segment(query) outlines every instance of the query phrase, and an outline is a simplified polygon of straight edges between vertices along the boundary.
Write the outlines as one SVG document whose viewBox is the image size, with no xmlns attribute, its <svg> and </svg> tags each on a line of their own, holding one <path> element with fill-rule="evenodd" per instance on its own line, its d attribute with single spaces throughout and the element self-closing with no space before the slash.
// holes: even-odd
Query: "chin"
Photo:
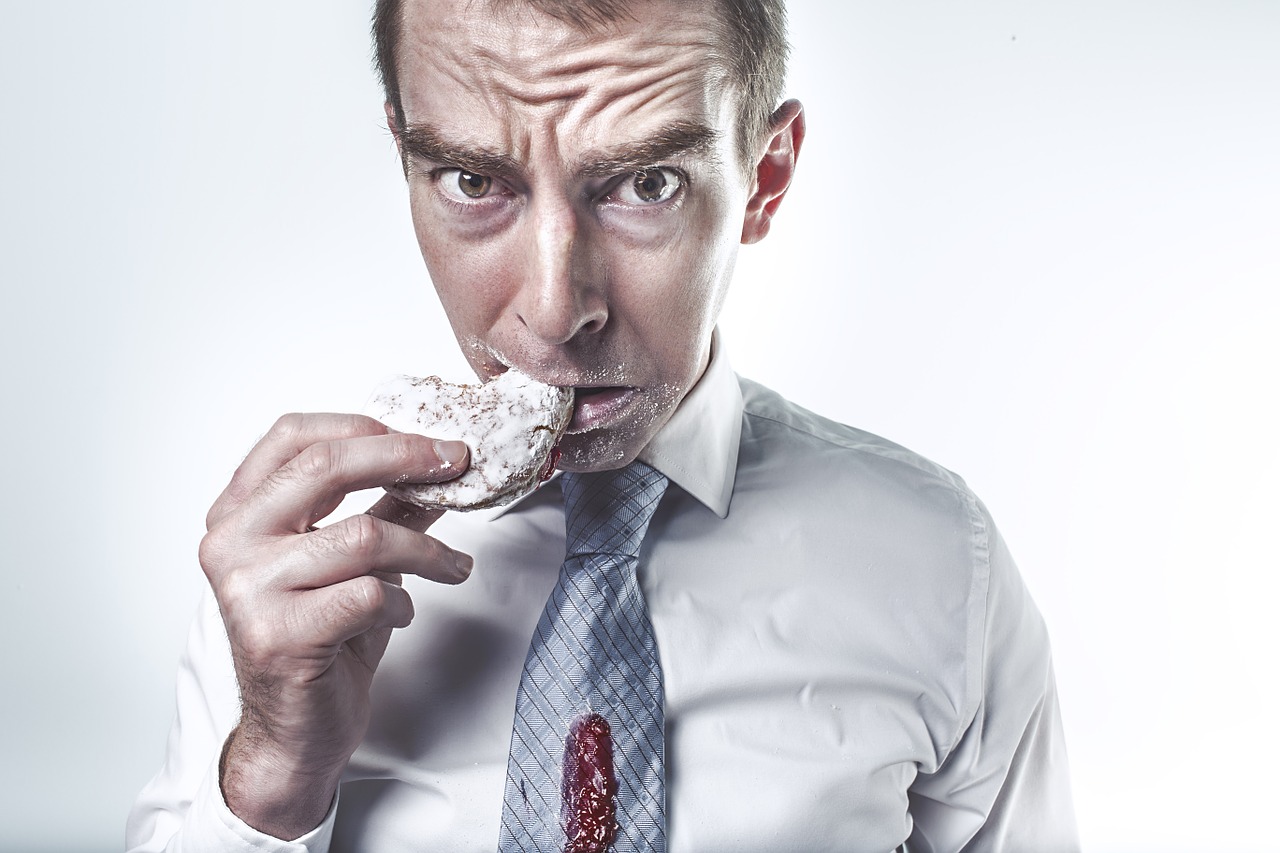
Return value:
<svg viewBox="0 0 1280 853">
<path fill-rule="evenodd" d="M 637 442 L 634 435 L 626 436 L 618 435 L 615 430 L 593 430 L 587 432 L 563 436 L 558 447 L 560 455 L 555 466 L 560 470 L 581 473 L 619 469 L 634 461 L 647 442 L 648 436 L 642 441 Z"/>
</svg>

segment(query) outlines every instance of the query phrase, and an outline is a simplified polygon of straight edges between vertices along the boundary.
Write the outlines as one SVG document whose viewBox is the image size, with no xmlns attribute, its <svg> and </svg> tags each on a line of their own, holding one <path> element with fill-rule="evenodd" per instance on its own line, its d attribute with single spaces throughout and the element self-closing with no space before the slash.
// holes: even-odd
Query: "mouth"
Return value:
<svg viewBox="0 0 1280 853">
<path fill-rule="evenodd" d="M 511 369 L 517 369 L 546 384 L 572 388 L 574 392 L 574 411 L 565 435 L 579 434 L 613 425 L 624 419 L 633 403 L 643 396 L 640 388 L 627 385 L 576 385 L 574 379 L 560 371 L 524 367 L 478 339 L 469 342 L 472 349 L 482 353 L 477 373 L 489 380 Z M 607 377 L 601 375 L 593 378 L 597 382 Z M 578 382 L 586 378 L 579 374 Z"/>
<path fill-rule="evenodd" d="M 575 387 L 574 413 L 566 433 L 573 434 L 580 433 L 610 425 L 622 417 L 628 407 L 640 394 L 639 389 L 627 386 L 602 386 L 598 387 Z"/>
</svg>

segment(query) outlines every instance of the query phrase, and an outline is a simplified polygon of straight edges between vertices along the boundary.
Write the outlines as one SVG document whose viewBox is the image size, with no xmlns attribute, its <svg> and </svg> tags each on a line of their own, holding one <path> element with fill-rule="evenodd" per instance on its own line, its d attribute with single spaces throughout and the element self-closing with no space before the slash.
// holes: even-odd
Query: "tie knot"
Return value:
<svg viewBox="0 0 1280 853">
<path fill-rule="evenodd" d="M 569 556 L 603 553 L 638 556 L 641 542 L 656 508 L 669 482 L 665 476 L 643 462 L 636 461 L 624 468 L 611 471 L 580 474 L 569 472 L 562 476 L 566 523 L 566 549 Z"/>
</svg>

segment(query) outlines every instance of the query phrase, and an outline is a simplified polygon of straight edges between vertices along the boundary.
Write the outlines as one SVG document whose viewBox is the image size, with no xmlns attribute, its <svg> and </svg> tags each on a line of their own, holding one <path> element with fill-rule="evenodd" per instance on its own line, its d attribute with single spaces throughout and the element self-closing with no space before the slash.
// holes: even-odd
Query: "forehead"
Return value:
<svg viewBox="0 0 1280 853">
<path fill-rule="evenodd" d="M 517 154 L 536 146 L 538 139 L 553 135 L 559 147 L 599 148 L 624 139 L 640 139 L 679 120 L 726 128 L 730 118 L 724 72 L 716 41 L 716 19 L 706 4 L 664 0 L 637 0 L 629 17 L 584 31 L 516 1 L 497 8 L 486 0 L 408 0 L 397 61 L 401 98 L 408 124 L 425 123 L 447 136 L 498 145 Z"/>
</svg>

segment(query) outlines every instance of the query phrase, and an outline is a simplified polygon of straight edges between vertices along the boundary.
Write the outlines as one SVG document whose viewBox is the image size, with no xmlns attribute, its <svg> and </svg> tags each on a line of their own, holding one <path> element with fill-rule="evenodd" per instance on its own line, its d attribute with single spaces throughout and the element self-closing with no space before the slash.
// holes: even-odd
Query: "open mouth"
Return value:
<svg viewBox="0 0 1280 853">
<path fill-rule="evenodd" d="M 608 425 L 620 417 L 629 404 L 639 395 L 639 389 L 623 386 L 607 386 L 603 387 L 575 387 L 574 413 L 567 432 L 572 434 L 599 428 Z"/>
</svg>

